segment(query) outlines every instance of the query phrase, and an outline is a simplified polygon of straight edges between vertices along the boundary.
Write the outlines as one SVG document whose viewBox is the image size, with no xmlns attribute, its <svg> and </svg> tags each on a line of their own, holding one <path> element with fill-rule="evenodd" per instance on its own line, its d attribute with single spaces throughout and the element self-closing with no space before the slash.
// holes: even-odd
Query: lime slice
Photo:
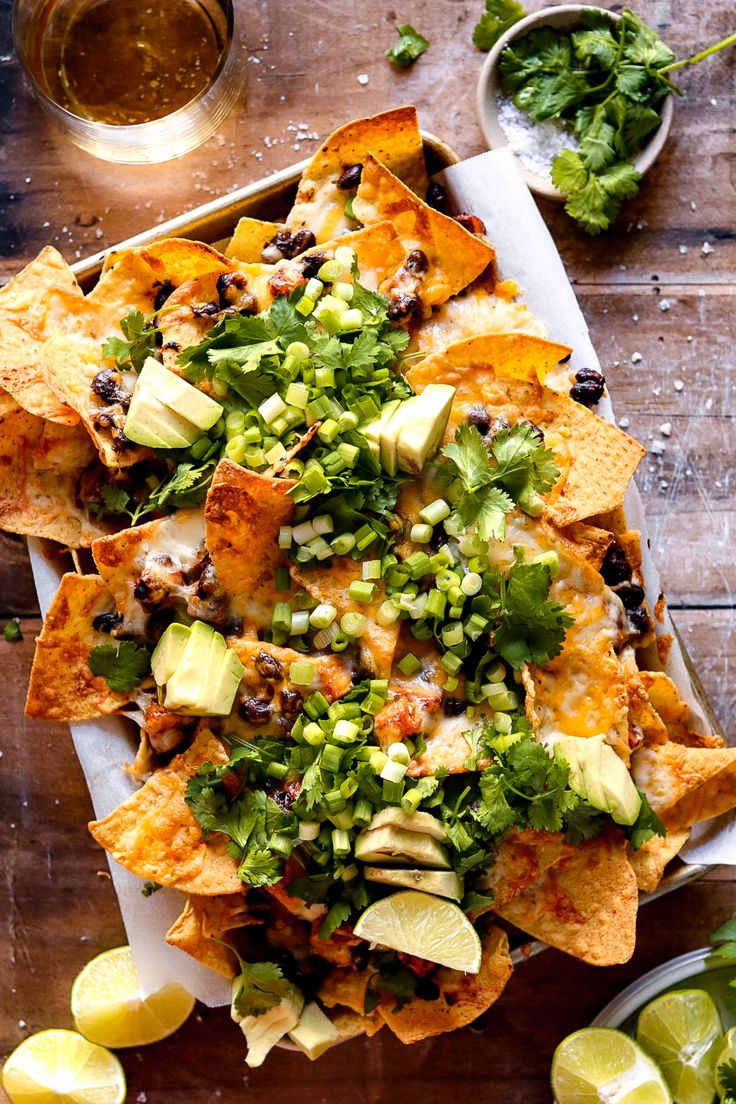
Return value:
<svg viewBox="0 0 736 1104">
<path fill-rule="evenodd" d="M 119 1060 L 106 1049 L 92 1043 L 73 1031 L 54 1029 L 34 1034 L 25 1039 L 9 1056 L 2 1070 L 2 1085 L 12 1104 L 123 1104 L 126 1093 L 125 1077 Z"/>
<path fill-rule="evenodd" d="M 716 1065 L 716 1088 L 719 1094 L 720 1099 L 723 1100 L 727 1094 L 721 1079 L 721 1067 L 732 1062 L 736 1062 L 736 1028 L 732 1028 L 727 1031 L 723 1041 L 723 1045 L 717 1056 Z"/>
<path fill-rule="evenodd" d="M 195 1003 L 193 997 L 177 983 L 171 983 L 148 997 L 143 996 L 131 949 L 125 946 L 103 952 L 85 966 L 74 981 L 71 994 L 71 1009 L 76 1028 L 90 1041 L 114 1048 L 143 1045 L 159 1041 L 176 1031 L 189 1016 Z"/>
<path fill-rule="evenodd" d="M 659 1065 L 678 1104 L 712 1104 L 715 1088 L 715 1061 L 723 1041 L 721 1020 L 716 1006 L 710 995 L 704 991 L 695 989 L 668 992 L 657 998 L 645 1007 L 639 1017 L 636 1033 L 637 1041 Z"/>
<path fill-rule="evenodd" d="M 655 1064 L 634 1041 L 622 1032 L 606 1028 L 585 1028 L 570 1035 L 559 1044 L 553 1058 L 551 1077 L 552 1089 L 557 1104 L 671 1104 L 671 1095 L 661 1072 Z"/>
<path fill-rule="evenodd" d="M 376 902 L 364 911 L 355 925 L 354 934 L 370 942 L 425 959 L 459 971 L 476 974 L 480 969 L 482 953 L 481 943 L 477 933 L 464 913 L 455 903 L 414 890 L 407 890 L 390 895 Z"/>
</svg>

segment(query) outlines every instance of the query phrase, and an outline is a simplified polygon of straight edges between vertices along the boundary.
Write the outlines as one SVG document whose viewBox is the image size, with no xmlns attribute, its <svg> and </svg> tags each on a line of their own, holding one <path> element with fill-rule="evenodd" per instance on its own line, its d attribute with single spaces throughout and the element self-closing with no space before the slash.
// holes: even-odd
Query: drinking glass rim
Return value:
<svg viewBox="0 0 736 1104">
<path fill-rule="evenodd" d="M 180 119 L 211 94 L 222 76 L 233 49 L 236 38 L 235 16 L 237 4 L 232 0 L 222 0 L 228 21 L 228 39 L 220 55 L 217 67 L 209 84 L 184 104 L 173 111 L 146 122 L 131 124 L 118 124 L 102 122 L 72 111 L 60 104 L 45 91 L 28 65 L 24 51 L 21 47 L 17 15 L 19 0 L 13 0 L 11 27 L 13 46 L 24 73 L 34 91 L 45 104 L 63 119 L 67 119 L 95 129 L 100 133 L 120 136 L 121 138 L 138 136 L 142 138 L 153 130 L 161 128 L 161 124 Z"/>
</svg>

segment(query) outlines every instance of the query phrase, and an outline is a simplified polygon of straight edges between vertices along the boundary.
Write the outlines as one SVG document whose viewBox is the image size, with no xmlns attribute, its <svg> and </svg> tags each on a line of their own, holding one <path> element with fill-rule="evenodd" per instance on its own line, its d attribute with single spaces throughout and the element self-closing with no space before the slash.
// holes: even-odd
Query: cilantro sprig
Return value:
<svg viewBox="0 0 736 1104">
<path fill-rule="evenodd" d="M 150 674 L 150 653 L 148 649 L 137 645 L 130 641 L 121 641 L 117 647 L 111 644 L 99 645 L 91 650 L 87 660 L 88 667 L 94 675 L 104 677 L 112 691 L 124 693 L 133 690 Z"/>
<path fill-rule="evenodd" d="M 160 331 L 154 317 L 147 319 L 139 309 L 131 309 L 127 316 L 121 319 L 119 324 L 125 340 L 114 336 L 108 338 L 102 345 L 102 357 L 112 357 L 118 367 L 139 372 L 147 358 L 155 353 L 158 338 Z"/>
<path fill-rule="evenodd" d="M 295 987 L 284 975 L 281 966 L 272 962 L 246 962 L 234 947 L 220 940 L 216 940 L 226 946 L 236 955 L 240 971 L 234 980 L 232 1004 L 235 1011 L 242 1017 L 260 1016 L 282 1002 Z"/>
<path fill-rule="evenodd" d="M 102 518 L 111 515 L 127 515 L 134 526 L 150 513 L 164 513 L 170 510 L 190 508 L 199 504 L 204 498 L 212 480 L 220 450 L 217 455 L 201 464 L 188 460 L 170 463 L 164 475 L 152 475 L 132 492 L 117 484 L 109 483 L 102 486 L 99 492 L 100 502 L 88 502 L 88 508 Z"/>
<path fill-rule="evenodd" d="M 396 29 L 399 35 L 399 40 L 386 53 L 387 59 L 398 68 L 403 69 L 413 64 L 429 47 L 429 40 L 420 34 L 411 24 L 406 23 L 398 25 Z"/>
<path fill-rule="evenodd" d="M 521 4 L 514 0 L 486 0 L 485 11 L 480 17 L 474 29 L 472 39 L 474 44 L 482 51 L 489 51 L 502 35 L 526 15 Z"/>
</svg>

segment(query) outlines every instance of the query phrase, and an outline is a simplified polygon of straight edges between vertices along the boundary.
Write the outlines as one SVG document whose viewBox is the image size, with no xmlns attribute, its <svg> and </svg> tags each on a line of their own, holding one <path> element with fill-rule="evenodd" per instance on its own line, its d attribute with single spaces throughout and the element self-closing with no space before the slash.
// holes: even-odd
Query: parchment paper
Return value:
<svg viewBox="0 0 736 1104">
<path fill-rule="evenodd" d="M 439 177 L 446 185 L 452 206 L 458 211 L 469 211 L 482 218 L 497 252 L 499 275 L 515 279 L 524 288 L 524 298 L 535 315 L 545 322 L 551 338 L 573 346 L 572 364 L 576 368 L 600 366 L 584 319 L 552 239 L 508 149 L 499 149 L 447 168 Z M 145 991 L 151 993 L 174 979 L 210 1007 L 230 1003 L 230 983 L 166 943 L 163 935 L 184 907 L 184 895 L 164 888 L 145 898 L 141 895 L 142 881 L 108 859 L 128 938 Z M 134 758 L 136 744 L 134 726 L 120 718 L 71 725 L 72 739 L 89 787 L 96 816 L 104 816 L 133 792 L 137 784 L 120 767 Z M 730 816 L 697 829 L 687 854 L 690 862 L 736 862 L 736 827 Z M 44 614 L 56 590 L 62 570 L 58 557 L 46 558 L 41 541 L 29 539 L 29 550 L 41 607 Z M 645 520 L 638 491 L 633 486 L 625 503 L 629 525 L 641 531 L 645 588 L 651 608 L 660 593 L 659 577 L 647 549 Z M 666 667 L 704 729 L 709 728 L 691 682 L 679 645 L 675 640 Z M 598 413 L 615 422 L 611 401 L 605 396 L 597 406 Z M 672 633 L 668 614 L 657 628 L 658 633 Z"/>
</svg>

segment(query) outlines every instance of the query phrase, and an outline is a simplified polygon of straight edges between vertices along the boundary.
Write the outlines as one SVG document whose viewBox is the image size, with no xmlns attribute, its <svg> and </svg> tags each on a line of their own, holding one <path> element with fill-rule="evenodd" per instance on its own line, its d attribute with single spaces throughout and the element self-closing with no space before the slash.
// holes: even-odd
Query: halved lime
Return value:
<svg viewBox="0 0 736 1104">
<path fill-rule="evenodd" d="M 33 1034 L 24 1040 L 9 1056 L 2 1070 L 2 1085 L 12 1104 L 123 1104 L 126 1094 L 126 1084 L 122 1067 L 116 1056 L 102 1047 L 92 1043 L 73 1031 L 54 1029 Z"/>
<path fill-rule="evenodd" d="M 74 981 L 71 994 L 71 1009 L 76 1027 L 88 1040 L 115 1048 L 143 1045 L 161 1040 L 176 1031 L 190 1015 L 195 1002 L 193 997 L 178 984 L 172 983 L 146 998 L 142 995 L 140 982 L 130 948 L 125 946 L 103 952 L 88 963 Z"/>
<path fill-rule="evenodd" d="M 671 1104 L 672 1098 L 663 1076 L 657 1066 L 630 1037 L 619 1031 L 607 1028 L 584 1028 L 570 1035 L 559 1044 L 553 1058 L 551 1077 L 552 1090 L 557 1104 Z"/>
<path fill-rule="evenodd" d="M 478 973 L 481 963 L 482 949 L 479 937 L 466 915 L 455 903 L 414 890 L 408 890 L 392 894 L 376 902 L 364 911 L 355 926 L 354 934 L 368 941 L 467 973 Z"/>
<path fill-rule="evenodd" d="M 721 1067 L 736 1061 L 736 1027 L 727 1030 L 723 1041 L 723 1045 L 717 1056 L 716 1063 L 716 1089 L 719 1094 L 720 1099 L 723 1100 L 727 1094 L 721 1075 Z"/>
<path fill-rule="evenodd" d="M 718 1010 L 711 996 L 703 990 L 691 989 L 668 992 L 652 1001 L 640 1012 L 636 1033 L 637 1041 L 659 1065 L 678 1104 L 712 1104 L 715 1088 L 715 1062 L 723 1040 L 723 1030 Z"/>
</svg>

